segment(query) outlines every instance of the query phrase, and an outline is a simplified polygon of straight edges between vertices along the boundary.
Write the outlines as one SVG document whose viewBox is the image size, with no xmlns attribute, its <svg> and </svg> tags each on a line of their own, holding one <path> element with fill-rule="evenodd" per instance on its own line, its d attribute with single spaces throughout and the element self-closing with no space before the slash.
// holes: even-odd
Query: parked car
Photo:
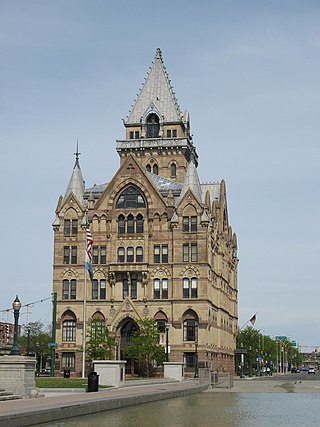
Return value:
<svg viewBox="0 0 320 427">
<path fill-rule="evenodd" d="M 296 367 L 292 367 L 291 372 L 292 373 L 299 373 L 300 371 L 300 369 Z"/>
<path fill-rule="evenodd" d="M 308 369 L 308 374 L 315 374 L 315 368 L 312 368 L 312 367 Z"/>
</svg>

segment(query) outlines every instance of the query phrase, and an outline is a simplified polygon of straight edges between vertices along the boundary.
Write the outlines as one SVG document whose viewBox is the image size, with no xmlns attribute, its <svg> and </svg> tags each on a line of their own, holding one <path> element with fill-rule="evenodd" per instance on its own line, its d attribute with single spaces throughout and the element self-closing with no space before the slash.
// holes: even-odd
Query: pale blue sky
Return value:
<svg viewBox="0 0 320 427">
<path fill-rule="evenodd" d="M 198 169 L 201 182 L 226 180 L 230 223 L 237 234 L 239 249 L 239 327 L 258 311 L 256 327 L 271 335 L 288 335 L 303 345 L 320 346 L 318 327 L 320 321 L 319 252 L 320 230 L 319 222 L 320 96 L 320 4 L 318 0 L 219 1 L 213 0 L 192 2 L 167 0 L 160 2 L 140 1 L 0 0 L 0 127 L 2 202 L 1 214 L 2 236 L 1 252 L 2 270 L 0 309 L 9 308 L 17 292 L 24 304 L 50 296 L 52 283 L 53 230 L 51 226 L 58 197 L 64 193 L 72 171 L 76 141 L 79 137 L 82 170 L 87 186 L 109 181 L 118 168 L 119 161 L 114 142 L 125 137 L 122 124 L 151 64 L 157 47 L 161 48 L 164 60 L 181 108 L 190 112 L 192 131 L 200 160 Z M 49 302 L 35 305 L 29 320 L 51 321 L 51 308 Z"/>
</svg>

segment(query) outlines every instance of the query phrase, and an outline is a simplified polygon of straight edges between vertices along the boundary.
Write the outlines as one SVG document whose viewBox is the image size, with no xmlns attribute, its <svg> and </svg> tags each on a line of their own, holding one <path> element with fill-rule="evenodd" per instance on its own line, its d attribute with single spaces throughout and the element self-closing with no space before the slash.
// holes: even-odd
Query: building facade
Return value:
<svg viewBox="0 0 320 427">
<path fill-rule="evenodd" d="M 168 336 L 170 361 L 184 361 L 187 371 L 193 372 L 195 365 L 232 373 L 234 369 L 235 338 L 237 333 L 237 239 L 229 224 L 225 181 L 201 184 L 197 173 L 198 155 L 191 136 L 189 114 L 181 112 L 163 62 L 161 51 L 157 49 L 152 65 L 128 116 L 124 121 L 125 139 L 115 142 L 120 161 L 119 169 L 108 183 L 85 188 L 78 153 L 69 184 L 64 196 L 60 196 L 53 225 L 54 241 L 53 291 L 57 293 L 56 370 L 70 369 L 76 375 L 81 374 L 82 344 L 86 235 L 85 228 L 88 221 L 94 243 L 92 248 L 94 280 L 88 283 L 86 295 L 86 320 L 98 319 L 105 323 L 111 336 L 116 338 L 115 358 L 127 359 L 127 369 L 135 373 L 134 362 L 127 358 L 125 350 L 130 341 L 130 335 L 137 327 L 137 320 L 147 317 L 158 323 L 162 341 Z"/>
</svg>

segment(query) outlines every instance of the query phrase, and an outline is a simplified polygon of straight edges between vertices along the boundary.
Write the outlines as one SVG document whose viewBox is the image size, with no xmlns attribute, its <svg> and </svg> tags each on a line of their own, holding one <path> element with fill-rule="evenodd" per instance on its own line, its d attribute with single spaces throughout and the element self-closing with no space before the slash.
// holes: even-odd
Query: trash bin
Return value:
<svg viewBox="0 0 320 427">
<path fill-rule="evenodd" d="M 96 392 L 98 391 L 99 381 L 99 374 L 98 376 L 96 372 L 90 372 L 88 375 L 88 383 L 87 392 Z"/>
<path fill-rule="evenodd" d="M 70 378 L 70 370 L 64 370 L 64 378 Z"/>
</svg>

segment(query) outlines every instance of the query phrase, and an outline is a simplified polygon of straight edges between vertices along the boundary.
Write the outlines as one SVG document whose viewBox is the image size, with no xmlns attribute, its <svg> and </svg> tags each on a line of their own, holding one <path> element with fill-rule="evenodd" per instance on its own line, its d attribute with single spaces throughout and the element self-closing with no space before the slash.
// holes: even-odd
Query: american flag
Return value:
<svg viewBox="0 0 320 427">
<path fill-rule="evenodd" d="M 88 224 L 86 227 L 86 236 L 87 246 L 86 253 L 85 268 L 88 270 L 91 281 L 93 281 L 93 277 L 92 260 L 92 251 L 93 239 Z"/>
</svg>

